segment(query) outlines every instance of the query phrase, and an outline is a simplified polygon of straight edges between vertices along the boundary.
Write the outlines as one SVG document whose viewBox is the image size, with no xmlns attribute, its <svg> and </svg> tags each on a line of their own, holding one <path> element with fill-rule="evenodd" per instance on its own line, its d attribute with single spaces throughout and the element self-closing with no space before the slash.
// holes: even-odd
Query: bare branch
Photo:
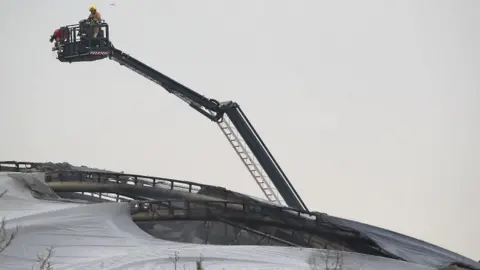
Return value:
<svg viewBox="0 0 480 270">
<path fill-rule="evenodd" d="M 326 256 L 325 263 L 326 270 L 339 270 L 343 269 L 343 265 L 344 261 L 343 259 L 343 255 L 342 251 L 336 250 L 332 250 L 328 249 L 327 252 Z"/>
<path fill-rule="evenodd" d="M 203 255 L 200 255 L 199 259 L 196 262 L 196 270 L 204 270 L 203 263 L 204 259 Z"/>
<path fill-rule="evenodd" d="M 317 259 L 312 253 L 312 256 L 308 259 L 308 263 L 310 267 L 310 269 L 315 270 L 323 269 L 328 270 L 342 270 L 344 265 L 344 262 L 343 253 L 341 250 L 337 250 L 325 249 L 326 253 L 324 256 L 324 266 L 320 267 L 317 261 Z"/>
<path fill-rule="evenodd" d="M 0 198 L 2 198 L 7 192 L 7 190 L 6 190 L 1 193 L 0 194 Z"/>
<path fill-rule="evenodd" d="M 172 261 L 174 265 L 174 269 L 177 270 L 177 265 L 180 258 L 179 254 L 176 250 L 174 253 L 174 257 L 170 257 L 170 258 Z"/>
<path fill-rule="evenodd" d="M 6 227 L 6 221 L 4 217 L 3 217 L 0 224 L 0 253 L 1 253 L 8 247 L 9 247 L 17 235 L 18 233 L 18 227 L 16 227 L 15 231 L 11 233 L 8 233 Z M 4 196 L 7 192 L 7 190 L 4 191 L 0 193 L 0 198 Z"/>
<path fill-rule="evenodd" d="M 11 244 L 18 234 L 19 228 L 18 225 L 12 233 L 8 233 L 6 227 L 6 221 L 5 217 L 3 217 L 0 224 L 0 254 L 7 249 Z M 50 260 L 53 255 L 53 246 L 48 248 L 47 248 L 46 252 L 37 255 L 37 261 L 40 265 L 40 270 L 52 270 L 54 269 Z M 0 199 L 8 192 L 6 190 L 0 193 Z M 31 268 L 34 269 L 35 265 Z"/>
<path fill-rule="evenodd" d="M 37 264 L 38 262 L 40 266 L 39 269 L 42 270 L 54 270 L 53 266 L 50 260 L 53 255 L 53 251 L 54 247 L 52 246 L 45 250 L 45 252 L 43 252 L 37 255 Z"/>
<path fill-rule="evenodd" d="M 319 270 L 318 263 L 317 265 L 317 260 L 314 254 L 312 254 L 308 259 L 308 263 L 310 267 L 311 270 Z"/>
<path fill-rule="evenodd" d="M 2 220 L 0 226 L 0 253 L 2 253 L 6 248 L 10 246 L 12 242 L 15 238 L 17 235 L 18 231 L 18 227 L 16 227 L 15 231 L 11 233 L 7 233 L 6 227 L 6 223 L 5 218 L 2 218 Z"/>
</svg>

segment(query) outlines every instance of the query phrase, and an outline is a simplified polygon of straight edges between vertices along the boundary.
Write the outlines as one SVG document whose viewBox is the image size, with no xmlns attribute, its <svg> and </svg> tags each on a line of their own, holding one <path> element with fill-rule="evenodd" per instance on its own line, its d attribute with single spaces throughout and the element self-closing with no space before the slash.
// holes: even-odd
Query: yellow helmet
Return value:
<svg viewBox="0 0 480 270">
<path fill-rule="evenodd" d="M 92 4 L 92 5 L 89 6 L 89 10 L 92 11 L 92 10 L 96 10 L 96 6 Z"/>
</svg>

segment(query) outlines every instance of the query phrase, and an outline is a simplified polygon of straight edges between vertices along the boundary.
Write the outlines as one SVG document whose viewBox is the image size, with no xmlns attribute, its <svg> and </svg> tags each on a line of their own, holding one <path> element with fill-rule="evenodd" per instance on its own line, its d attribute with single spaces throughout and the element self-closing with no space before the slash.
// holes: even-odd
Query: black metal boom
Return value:
<svg viewBox="0 0 480 270">
<path fill-rule="evenodd" d="M 222 131 L 246 166 L 264 193 L 271 202 L 282 203 L 280 196 L 287 205 L 293 208 L 308 211 L 307 207 L 256 131 L 237 103 L 230 101 L 221 103 L 213 99 L 209 99 L 150 67 L 140 61 L 118 49 L 112 48 L 110 55 L 111 59 L 145 77 L 161 86 L 169 92 L 175 95 L 184 101 L 196 110 L 211 120 L 218 123 Z"/>
</svg>

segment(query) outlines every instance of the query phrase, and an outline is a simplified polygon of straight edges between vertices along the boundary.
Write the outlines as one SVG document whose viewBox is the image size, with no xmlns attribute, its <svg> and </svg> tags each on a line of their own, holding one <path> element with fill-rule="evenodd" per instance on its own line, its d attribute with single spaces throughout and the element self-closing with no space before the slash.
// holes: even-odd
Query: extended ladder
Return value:
<svg viewBox="0 0 480 270">
<path fill-rule="evenodd" d="M 286 205 L 284 201 L 276 189 L 273 183 L 265 172 L 262 167 L 257 160 L 250 150 L 248 146 L 242 138 L 238 133 L 235 127 L 228 118 L 228 116 L 224 115 L 221 121 L 217 123 L 220 128 L 227 139 L 235 150 L 237 154 L 240 158 L 264 194 L 270 202 L 282 205 Z"/>
<path fill-rule="evenodd" d="M 159 85 L 185 102 L 190 106 L 211 120 L 216 122 L 256 182 L 269 201 L 281 205 L 286 205 L 285 199 L 280 194 L 271 179 L 257 159 L 227 114 L 220 109 L 218 101 L 207 98 L 184 86 L 165 75 L 148 66 L 131 56 L 118 49 L 113 48 L 110 55 L 111 59 Z M 279 181 L 288 181 L 288 179 L 283 179 Z M 307 207 L 300 206 L 302 209 Z M 289 196 L 288 192 L 284 191 Z M 276 168 L 273 170 L 280 170 Z"/>
</svg>

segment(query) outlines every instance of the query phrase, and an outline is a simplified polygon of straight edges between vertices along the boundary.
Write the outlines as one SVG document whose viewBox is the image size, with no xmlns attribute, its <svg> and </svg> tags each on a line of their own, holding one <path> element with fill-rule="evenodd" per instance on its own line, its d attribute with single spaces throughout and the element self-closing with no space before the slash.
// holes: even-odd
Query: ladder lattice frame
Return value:
<svg viewBox="0 0 480 270">
<path fill-rule="evenodd" d="M 246 143 L 230 120 L 227 115 L 223 115 L 222 119 L 217 122 L 218 125 L 248 170 L 265 196 L 270 202 L 282 205 L 286 205 L 286 204 L 271 180 Z M 174 91 L 160 81 L 129 65 L 126 65 L 116 57 L 120 57 L 125 61 L 130 56 L 122 54 L 121 56 L 112 57 L 110 54 L 110 58 L 133 71 L 161 86 L 171 93 L 175 95 L 188 104 L 196 108 L 202 108 L 202 106 L 187 98 L 177 91 Z M 203 112 L 207 111 L 208 114 L 215 116 L 215 112 L 207 110 L 202 110 Z"/>
<path fill-rule="evenodd" d="M 252 176 L 263 193 L 271 203 L 276 203 L 281 205 L 285 205 L 285 203 L 267 174 L 266 174 L 261 165 L 255 157 L 248 146 L 244 140 L 239 134 L 235 127 L 228 118 L 225 114 L 222 119 L 217 123 L 220 128 L 225 136 Z"/>
</svg>

